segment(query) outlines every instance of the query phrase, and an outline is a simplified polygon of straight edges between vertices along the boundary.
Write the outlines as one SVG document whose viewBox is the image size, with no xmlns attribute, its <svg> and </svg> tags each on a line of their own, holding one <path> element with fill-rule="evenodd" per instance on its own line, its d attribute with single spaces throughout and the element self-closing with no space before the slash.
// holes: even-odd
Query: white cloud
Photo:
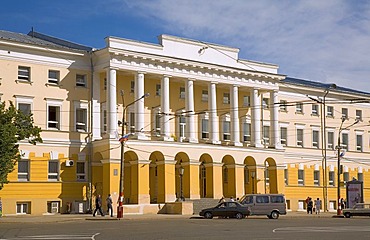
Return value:
<svg viewBox="0 0 370 240">
<path fill-rule="evenodd" d="M 319 81 L 334 82 L 342 86 L 364 90 L 370 92 L 370 35 L 370 2 L 366 1 L 327 0 L 294 1 L 286 0 L 275 1 L 265 0 L 254 1 L 236 0 L 189 0 L 185 1 L 157 0 L 148 1 L 139 0 L 135 1 L 125 1 L 125 5 L 131 13 L 140 14 L 144 17 L 153 19 L 171 34 L 240 48 L 240 57 L 247 59 L 272 63 L 280 65 L 280 73 L 296 77 Z"/>
</svg>

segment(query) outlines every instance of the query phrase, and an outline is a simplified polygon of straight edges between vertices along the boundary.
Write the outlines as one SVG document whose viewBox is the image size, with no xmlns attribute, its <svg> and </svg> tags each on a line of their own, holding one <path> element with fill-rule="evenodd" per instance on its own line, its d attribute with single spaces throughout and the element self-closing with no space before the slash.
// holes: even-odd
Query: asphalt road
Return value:
<svg viewBox="0 0 370 240">
<path fill-rule="evenodd" d="M 271 220 L 265 217 L 255 217 L 241 220 L 231 219 L 212 219 L 210 220 L 198 218 L 154 219 L 121 220 L 119 221 L 94 221 L 80 220 L 64 222 L 36 223 L 0 223 L 0 240 L 23 240 L 27 239 L 32 240 L 61 240 L 65 239 L 72 240 L 78 240 L 89 239 L 93 240 L 108 239 L 138 239 L 142 240 L 151 239 L 249 239 L 264 240 L 297 239 L 321 240 L 330 239 L 370 239 L 370 217 L 360 217 L 348 219 L 342 218 L 286 218 L 282 217 L 277 220 Z"/>
</svg>

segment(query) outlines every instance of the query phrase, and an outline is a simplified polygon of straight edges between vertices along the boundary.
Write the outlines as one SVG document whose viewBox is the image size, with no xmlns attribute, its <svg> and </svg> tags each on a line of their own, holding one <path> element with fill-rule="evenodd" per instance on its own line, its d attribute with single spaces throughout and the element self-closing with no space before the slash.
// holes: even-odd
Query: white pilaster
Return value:
<svg viewBox="0 0 370 240">
<path fill-rule="evenodd" d="M 118 124 L 117 119 L 117 94 L 116 87 L 117 89 L 116 82 L 116 70 L 111 68 L 110 68 L 108 69 L 107 70 L 107 92 L 106 96 L 107 104 L 107 132 L 109 136 L 109 138 L 116 138 L 117 132 L 117 128 Z"/>
<path fill-rule="evenodd" d="M 251 110 L 252 108 L 251 115 L 251 130 L 252 134 L 251 139 L 251 145 L 260 148 L 264 147 L 261 141 L 261 112 L 262 110 L 260 93 L 259 93 L 258 89 L 254 88 L 251 92 Z"/>
<path fill-rule="evenodd" d="M 161 81 L 161 111 L 164 113 L 161 117 L 162 121 L 162 128 L 163 140 L 166 141 L 173 141 L 173 138 L 171 138 L 170 133 L 170 117 L 168 114 L 170 110 L 170 100 L 169 93 L 170 89 L 169 82 L 169 76 L 164 75 Z"/>
<path fill-rule="evenodd" d="M 92 127 L 92 140 L 97 140 L 101 139 L 101 121 L 100 102 L 101 104 L 100 95 L 100 80 L 99 73 L 94 72 L 93 76 L 93 80 L 92 87 L 93 85 L 92 102 L 92 109 L 93 113 L 92 114 L 93 118 Z"/>
<path fill-rule="evenodd" d="M 213 144 L 221 144 L 220 140 L 219 139 L 219 125 L 217 113 L 217 104 L 216 83 L 212 81 L 209 85 L 209 102 L 208 100 L 209 108 L 209 116 L 210 132 L 209 141 Z"/>
<path fill-rule="evenodd" d="M 240 130 L 238 105 L 238 86 L 236 85 L 234 85 L 230 87 L 231 105 L 230 111 L 231 119 L 231 143 L 235 146 L 242 146 L 242 144 L 240 141 Z"/>
<path fill-rule="evenodd" d="M 138 72 L 135 79 L 135 100 L 139 99 L 135 104 L 135 126 L 137 139 L 146 140 L 147 138 L 142 131 L 144 130 L 145 117 L 144 110 L 144 98 L 140 99 L 144 94 L 144 73 L 140 72 Z"/>
<path fill-rule="evenodd" d="M 186 79 L 186 87 L 185 92 L 186 94 L 185 99 L 185 103 L 187 115 L 186 120 L 186 137 L 188 142 L 196 143 L 199 141 L 196 137 L 195 123 L 194 108 L 194 80 L 190 79 Z"/>
<path fill-rule="evenodd" d="M 277 90 L 275 91 L 271 91 L 270 94 L 270 101 L 269 105 L 270 109 L 270 127 L 271 125 L 270 147 L 278 149 L 282 149 L 280 138 L 279 123 L 278 106 L 278 92 Z"/>
</svg>

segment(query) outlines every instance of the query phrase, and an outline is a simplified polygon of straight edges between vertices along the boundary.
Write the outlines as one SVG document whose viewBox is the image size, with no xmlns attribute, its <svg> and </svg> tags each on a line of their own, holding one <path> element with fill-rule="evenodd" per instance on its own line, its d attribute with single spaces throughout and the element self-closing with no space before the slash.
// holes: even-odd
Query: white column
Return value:
<svg viewBox="0 0 370 240">
<path fill-rule="evenodd" d="M 254 88 L 251 92 L 251 110 L 252 108 L 251 115 L 251 130 L 252 134 L 251 139 L 251 145 L 260 148 L 264 147 L 261 141 L 261 113 L 262 109 L 261 102 L 261 98 L 258 89 Z"/>
<path fill-rule="evenodd" d="M 116 80 L 116 70 L 111 68 L 110 68 L 108 69 L 107 70 L 107 92 L 106 96 L 107 104 L 107 132 L 109 136 L 109 138 L 116 138 L 117 136 L 117 128 L 118 124 L 117 119 L 117 101 Z"/>
<path fill-rule="evenodd" d="M 144 128 L 145 119 L 144 106 L 144 98 L 142 98 L 135 103 L 135 127 L 137 139 L 146 140 L 147 138 L 143 132 Z M 145 94 L 144 91 L 144 73 L 140 72 L 138 72 L 135 79 L 135 100 L 136 100 L 140 98 Z"/>
<path fill-rule="evenodd" d="M 236 146 L 242 146 L 242 144 L 240 141 L 240 130 L 238 104 L 238 86 L 236 85 L 234 85 L 230 87 L 231 105 L 230 109 L 231 121 L 231 143 Z"/>
<path fill-rule="evenodd" d="M 186 82 L 186 87 L 185 92 L 186 94 L 185 99 L 185 103 L 187 115 L 186 120 L 186 137 L 188 142 L 196 143 L 199 141 L 196 137 L 195 123 L 195 119 L 194 112 L 195 114 L 194 107 L 194 80 L 192 79 L 187 79 Z"/>
<path fill-rule="evenodd" d="M 220 140 L 219 139 L 219 125 L 217 113 L 217 101 L 216 87 L 216 83 L 212 81 L 209 85 L 209 99 L 208 103 L 209 107 L 209 120 L 210 132 L 209 137 L 210 135 L 209 141 L 213 144 L 221 144 Z"/>
<path fill-rule="evenodd" d="M 92 115 L 93 119 L 92 126 L 92 140 L 96 140 L 101 139 L 101 121 L 100 102 L 101 104 L 100 97 L 100 80 L 99 73 L 94 72 L 93 76 L 93 80 L 92 87 L 93 85 L 92 102 L 92 111 L 93 111 Z"/>
<path fill-rule="evenodd" d="M 164 114 L 161 116 L 163 140 L 166 141 L 173 141 L 173 138 L 171 138 L 170 133 L 170 117 L 168 114 L 170 110 L 170 100 L 169 93 L 170 89 L 169 84 L 169 76 L 164 75 L 161 81 L 161 110 Z"/>
<path fill-rule="evenodd" d="M 270 100 L 269 104 L 270 110 L 270 127 L 271 125 L 270 147 L 278 149 L 282 149 L 280 138 L 279 123 L 278 106 L 279 108 L 278 101 L 278 91 L 276 90 L 270 92 Z"/>
</svg>

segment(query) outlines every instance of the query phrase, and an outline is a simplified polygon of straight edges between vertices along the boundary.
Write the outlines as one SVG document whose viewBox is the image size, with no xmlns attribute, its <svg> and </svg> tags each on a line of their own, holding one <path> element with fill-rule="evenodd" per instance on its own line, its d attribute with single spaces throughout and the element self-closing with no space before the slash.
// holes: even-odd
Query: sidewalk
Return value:
<svg viewBox="0 0 370 240">
<path fill-rule="evenodd" d="M 18 215 L 4 216 L 0 218 L 0 223 L 48 223 L 57 222 L 80 221 L 119 221 L 116 216 L 112 217 L 107 215 L 103 217 L 98 214 L 95 218 L 90 214 L 57 214 L 53 215 L 32 216 L 26 215 Z M 186 219 L 197 218 L 201 217 L 198 215 L 186 215 L 164 214 L 147 214 L 143 215 L 131 214 L 126 214 L 120 221 L 134 220 L 153 219 L 177 219 L 181 218 Z M 298 212 L 289 212 L 285 215 L 279 216 L 282 218 L 331 218 L 337 214 L 334 212 L 327 212 L 318 214 L 308 214 L 304 211 Z M 266 216 L 250 216 L 251 219 L 256 218 L 262 218 Z"/>
</svg>

